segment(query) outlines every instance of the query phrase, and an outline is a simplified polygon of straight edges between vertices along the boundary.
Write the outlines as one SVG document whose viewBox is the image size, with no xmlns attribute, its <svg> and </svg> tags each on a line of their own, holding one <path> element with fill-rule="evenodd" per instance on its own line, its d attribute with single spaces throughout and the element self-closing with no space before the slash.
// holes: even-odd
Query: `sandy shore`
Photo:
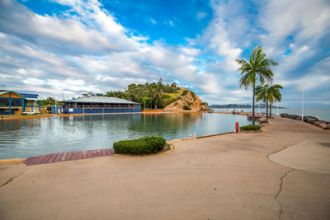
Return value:
<svg viewBox="0 0 330 220">
<path fill-rule="evenodd" d="M 249 133 L 233 134 L 183 141 L 174 141 L 174 149 L 158 155 L 139 157 L 116 156 L 35 166 L 15 165 L 0 165 L 0 219 L 199 219 L 330 219 L 330 132 L 308 124 L 288 119 L 275 119 L 260 133 Z"/>
</svg>

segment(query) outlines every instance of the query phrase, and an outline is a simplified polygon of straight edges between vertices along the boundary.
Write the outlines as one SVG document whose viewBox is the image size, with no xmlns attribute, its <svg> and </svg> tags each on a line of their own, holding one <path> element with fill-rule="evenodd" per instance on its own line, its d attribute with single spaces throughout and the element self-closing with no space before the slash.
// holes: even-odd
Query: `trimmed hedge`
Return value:
<svg viewBox="0 0 330 220">
<path fill-rule="evenodd" d="M 258 125 L 247 125 L 245 126 L 241 126 L 240 129 L 242 131 L 258 131 L 262 128 Z"/>
<path fill-rule="evenodd" d="M 115 152 L 115 153 L 122 154 L 126 154 L 139 155 L 156 153 L 162 150 L 163 150 L 164 147 L 166 143 L 166 140 L 162 137 L 151 136 L 149 137 L 145 137 L 137 139 L 129 140 L 125 140 L 116 142 L 113 144 L 113 148 Z"/>
</svg>

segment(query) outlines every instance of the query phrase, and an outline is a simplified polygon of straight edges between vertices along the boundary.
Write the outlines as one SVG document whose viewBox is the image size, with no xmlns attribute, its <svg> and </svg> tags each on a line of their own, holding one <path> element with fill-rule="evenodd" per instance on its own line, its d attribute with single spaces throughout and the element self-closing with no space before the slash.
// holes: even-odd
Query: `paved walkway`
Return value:
<svg viewBox="0 0 330 220">
<path fill-rule="evenodd" d="M 330 157 L 330 142 L 324 142 L 316 138 L 317 139 L 309 139 L 305 141 L 300 142 L 285 149 L 279 152 L 272 154 L 269 158 L 273 161 L 281 165 L 285 166 L 299 170 L 319 173 L 330 174 L 330 163 L 329 159 Z"/>
<path fill-rule="evenodd" d="M 330 219 L 330 175 L 324 172 L 318 172 L 318 166 L 312 166 L 313 169 L 298 169 L 291 164 L 282 165 L 269 159 L 274 154 L 295 145 L 294 150 L 305 151 L 304 144 L 309 140 L 322 144 L 316 147 L 322 147 L 322 155 L 308 157 L 308 153 L 301 157 L 294 157 L 298 164 L 302 164 L 300 160 L 310 163 L 317 158 L 330 162 L 324 151 L 329 151 L 330 131 L 324 131 L 314 126 L 287 119 L 272 120 L 262 133 L 253 133 L 231 134 L 194 140 L 174 142 L 175 148 L 162 154 L 142 157 L 113 156 L 71 161 L 34 166 L 18 165 L 0 165 L 0 219 L 119 219 L 221 219 L 300 219 Z"/>
</svg>

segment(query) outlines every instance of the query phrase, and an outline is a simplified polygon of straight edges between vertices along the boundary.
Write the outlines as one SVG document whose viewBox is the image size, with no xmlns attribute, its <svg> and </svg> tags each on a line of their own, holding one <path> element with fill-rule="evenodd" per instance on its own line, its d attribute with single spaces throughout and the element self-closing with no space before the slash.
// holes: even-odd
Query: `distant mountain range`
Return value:
<svg viewBox="0 0 330 220">
<path fill-rule="evenodd" d="M 237 108 L 250 108 L 253 106 L 250 104 L 227 104 L 223 105 L 219 104 L 212 104 L 214 105 L 209 105 L 209 108 L 232 108 L 230 109 Z M 260 104 L 260 108 L 265 108 L 265 104 Z M 258 104 L 254 106 L 257 108 L 259 108 L 259 104 Z M 276 108 L 277 108 L 277 106 L 272 105 L 274 106 L 271 107 Z M 283 108 L 283 109 L 286 107 L 278 107 L 279 108 Z"/>
</svg>

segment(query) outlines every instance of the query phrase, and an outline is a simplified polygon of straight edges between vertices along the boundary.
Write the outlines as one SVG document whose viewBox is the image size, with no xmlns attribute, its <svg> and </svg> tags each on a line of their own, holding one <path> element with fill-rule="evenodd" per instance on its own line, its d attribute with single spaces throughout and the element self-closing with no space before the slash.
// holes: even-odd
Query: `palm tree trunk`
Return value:
<svg viewBox="0 0 330 220">
<path fill-rule="evenodd" d="M 270 114 L 270 119 L 272 116 L 272 103 L 270 101 L 269 105 L 270 103 L 270 110 L 269 108 Z"/>
<path fill-rule="evenodd" d="M 266 109 L 266 121 L 268 124 L 268 102 L 267 97 L 265 101 Z"/>
<path fill-rule="evenodd" d="M 253 93 L 252 108 L 252 125 L 255 125 L 255 81 L 253 84 Z"/>
</svg>

